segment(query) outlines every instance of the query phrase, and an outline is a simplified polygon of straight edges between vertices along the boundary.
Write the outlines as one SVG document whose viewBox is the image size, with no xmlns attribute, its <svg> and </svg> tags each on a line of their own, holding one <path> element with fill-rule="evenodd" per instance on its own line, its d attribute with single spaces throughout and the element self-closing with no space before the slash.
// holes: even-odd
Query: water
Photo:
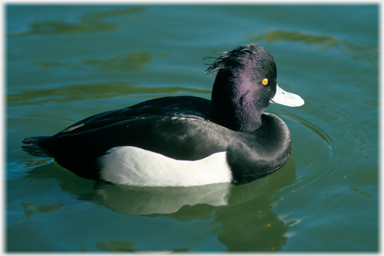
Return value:
<svg viewBox="0 0 384 256">
<path fill-rule="evenodd" d="M 140 251 L 207 252 L 247 251 L 252 252 L 278 251 L 284 252 L 370 252 L 378 250 L 378 5 L 254 5 L 6 5 L 6 180 L 5 245 L 7 251 L 18 252 Z M 211 60 L 203 57 L 218 57 L 219 53 L 247 43 L 257 43 L 265 47 L 276 59 L 279 85 L 286 90 L 299 94 L 307 103 L 296 109 L 272 104 L 266 111 L 279 115 L 287 124 L 293 137 L 293 155 L 284 167 L 272 175 L 241 186 L 215 185 L 198 188 L 143 188 L 106 186 L 94 191 L 95 182 L 80 178 L 59 166 L 52 159 L 29 156 L 21 150 L 21 139 L 36 135 L 52 135 L 79 120 L 100 112 L 124 107 L 153 98 L 174 95 L 192 95 L 209 99 L 214 77 L 203 74 Z"/>
</svg>

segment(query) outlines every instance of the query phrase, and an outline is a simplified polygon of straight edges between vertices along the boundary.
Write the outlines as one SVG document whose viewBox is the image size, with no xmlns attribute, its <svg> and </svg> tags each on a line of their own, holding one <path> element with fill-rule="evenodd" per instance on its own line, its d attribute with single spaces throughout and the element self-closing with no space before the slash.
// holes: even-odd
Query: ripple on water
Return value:
<svg viewBox="0 0 384 256">
<path fill-rule="evenodd" d="M 326 131 L 315 123 L 305 118 L 295 114 L 293 114 L 292 110 L 286 110 L 282 108 L 279 108 L 280 116 L 285 120 L 291 132 L 293 140 L 293 149 L 295 156 L 296 168 L 298 177 L 292 189 L 296 191 L 300 190 L 311 184 L 320 180 L 332 174 L 333 170 L 335 170 L 334 166 L 336 163 L 335 159 L 338 151 L 338 146 L 333 137 Z"/>
</svg>

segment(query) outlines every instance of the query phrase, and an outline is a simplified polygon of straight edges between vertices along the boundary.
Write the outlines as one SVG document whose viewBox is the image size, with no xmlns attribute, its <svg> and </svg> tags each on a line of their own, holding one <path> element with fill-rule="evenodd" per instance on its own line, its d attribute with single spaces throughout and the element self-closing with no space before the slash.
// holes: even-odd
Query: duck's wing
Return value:
<svg viewBox="0 0 384 256">
<path fill-rule="evenodd" d="M 108 111 L 91 116 L 80 121 L 68 127 L 57 134 L 55 136 L 71 133 L 77 133 L 112 125 L 121 121 L 140 120 L 153 116 L 171 116 L 175 117 L 180 116 L 195 116 L 210 120 L 212 116 L 211 106 L 211 102 L 205 99 L 191 96 L 179 96 L 175 97 L 165 97 L 142 102 L 138 104 L 128 107 L 116 110 Z"/>
<path fill-rule="evenodd" d="M 228 137 L 223 134 L 232 132 L 227 129 L 209 121 L 211 108 L 210 101 L 195 97 L 169 97 L 144 102 L 130 107 L 98 114 L 80 121 L 51 137 L 36 137 L 24 139 L 24 150 L 33 155 L 36 151 L 41 156 L 47 156 L 54 157 L 57 162 L 64 167 L 83 177 L 94 179 L 98 178 L 98 167 L 97 158 L 106 154 L 107 151 L 115 147 L 124 146 L 133 146 L 159 153 L 175 159 L 186 160 L 193 160 L 200 159 L 219 151 L 224 151 L 228 145 Z"/>
</svg>

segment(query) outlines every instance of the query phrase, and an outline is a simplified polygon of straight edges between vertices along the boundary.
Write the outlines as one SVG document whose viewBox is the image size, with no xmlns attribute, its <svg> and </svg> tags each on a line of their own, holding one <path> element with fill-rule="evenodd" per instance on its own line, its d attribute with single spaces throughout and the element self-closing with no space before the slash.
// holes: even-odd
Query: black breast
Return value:
<svg viewBox="0 0 384 256">
<path fill-rule="evenodd" d="M 291 135 L 285 123 L 277 116 L 270 114 L 262 114 L 262 125 L 256 131 L 245 133 L 241 133 L 241 139 L 232 141 L 232 142 L 227 151 L 227 160 L 233 172 L 235 182 L 243 183 L 263 177 L 281 168 L 287 161 L 291 155 L 292 147 Z"/>
</svg>

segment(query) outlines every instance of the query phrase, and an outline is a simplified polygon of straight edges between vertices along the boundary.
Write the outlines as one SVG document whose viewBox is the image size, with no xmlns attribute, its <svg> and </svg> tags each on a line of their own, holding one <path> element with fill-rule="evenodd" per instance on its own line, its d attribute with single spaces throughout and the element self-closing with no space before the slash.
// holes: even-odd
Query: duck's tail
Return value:
<svg viewBox="0 0 384 256">
<path fill-rule="evenodd" d="M 22 147 L 24 151 L 31 155 L 41 157 L 52 157 L 52 155 L 41 147 L 40 144 L 41 141 L 45 140 L 51 136 L 39 136 L 37 137 L 32 137 L 26 138 L 21 142 L 26 145 L 23 145 Z"/>
</svg>

